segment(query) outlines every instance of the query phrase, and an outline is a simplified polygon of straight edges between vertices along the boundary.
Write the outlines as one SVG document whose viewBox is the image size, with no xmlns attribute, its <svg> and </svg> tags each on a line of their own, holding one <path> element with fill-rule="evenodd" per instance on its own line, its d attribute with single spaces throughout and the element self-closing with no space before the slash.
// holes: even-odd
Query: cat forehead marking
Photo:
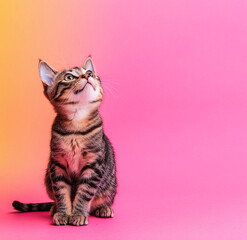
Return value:
<svg viewBox="0 0 247 240">
<path fill-rule="evenodd" d="M 77 67 L 74 68 L 70 69 L 69 69 L 65 71 L 65 75 L 67 73 L 71 73 L 73 75 L 78 77 L 82 74 L 85 74 L 86 73 L 86 69 Z"/>
</svg>

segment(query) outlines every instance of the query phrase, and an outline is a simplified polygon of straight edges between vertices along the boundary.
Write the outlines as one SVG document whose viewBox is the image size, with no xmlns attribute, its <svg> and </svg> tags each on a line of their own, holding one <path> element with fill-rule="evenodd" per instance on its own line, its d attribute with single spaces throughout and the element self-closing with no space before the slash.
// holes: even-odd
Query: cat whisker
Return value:
<svg viewBox="0 0 247 240">
<path fill-rule="evenodd" d="M 103 81 L 101 77 L 102 84 L 103 83 L 108 83 L 112 85 L 118 85 L 119 87 L 120 83 L 120 82 L 113 80 L 107 79 L 103 79 Z"/>
<path fill-rule="evenodd" d="M 106 94 L 108 92 L 113 96 L 115 97 L 116 96 L 116 92 L 113 92 L 112 89 L 111 89 L 107 86 L 103 86 L 103 90 L 105 90 Z"/>
<path fill-rule="evenodd" d="M 113 91 L 117 92 L 117 88 L 114 86 L 110 85 L 107 83 L 102 83 L 103 88 L 106 87 L 109 89 L 113 90 Z"/>
</svg>

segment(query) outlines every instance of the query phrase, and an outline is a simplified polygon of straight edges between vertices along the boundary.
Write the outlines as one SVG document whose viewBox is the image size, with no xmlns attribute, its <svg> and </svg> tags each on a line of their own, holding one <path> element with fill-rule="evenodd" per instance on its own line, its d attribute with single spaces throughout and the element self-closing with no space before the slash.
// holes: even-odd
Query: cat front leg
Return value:
<svg viewBox="0 0 247 240">
<path fill-rule="evenodd" d="M 71 198 L 71 183 L 67 176 L 66 169 L 66 167 L 60 163 L 55 161 L 56 160 L 52 160 L 51 163 L 50 171 L 50 175 L 52 186 L 52 188 L 56 205 L 56 211 L 53 216 L 53 223 L 56 225 L 64 225 L 68 224 L 69 218 L 71 214 L 72 207 Z"/>
<path fill-rule="evenodd" d="M 81 178 L 80 179 L 75 198 L 72 205 L 72 213 L 69 219 L 69 223 L 72 225 L 78 226 L 87 225 L 88 223 L 88 217 L 90 212 L 90 208 L 92 200 L 97 190 L 99 184 L 101 180 L 102 176 L 101 172 L 97 169 L 91 168 L 87 166 L 85 166 L 82 170 Z"/>
</svg>

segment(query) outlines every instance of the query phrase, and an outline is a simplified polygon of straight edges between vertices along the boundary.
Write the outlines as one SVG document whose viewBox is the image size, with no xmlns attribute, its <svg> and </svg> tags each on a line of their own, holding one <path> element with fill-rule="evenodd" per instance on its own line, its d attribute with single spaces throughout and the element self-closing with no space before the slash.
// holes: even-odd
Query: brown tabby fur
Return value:
<svg viewBox="0 0 247 240">
<path fill-rule="evenodd" d="M 20 211 L 43 211 L 50 210 L 53 217 L 53 223 L 56 225 L 87 225 L 89 213 L 99 217 L 114 217 L 112 206 L 117 188 L 116 175 L 115 158 L 112 146 L 109 140 L 104 133 L 102 119 L 99 114 L 98 109 L 101 103 L 103 95 L 103 91 L 99 77 L 97 77 L 91 58 L 89 57 L 81 68 L 76 67 L 62 72 L 57 72 L 44 62 L 40 60 L 40 75 L 43 82 L 45 95 L 54 107 L 57 114 L 52 127 L 52 134 L 50 146 L 51 151 L 48 166 L 45 177 L 45 183 L 48 195 L 55 202 L 36 204 L 24 204 L 17 201 L 13 202 L 13 206 Z"/>
</svg>

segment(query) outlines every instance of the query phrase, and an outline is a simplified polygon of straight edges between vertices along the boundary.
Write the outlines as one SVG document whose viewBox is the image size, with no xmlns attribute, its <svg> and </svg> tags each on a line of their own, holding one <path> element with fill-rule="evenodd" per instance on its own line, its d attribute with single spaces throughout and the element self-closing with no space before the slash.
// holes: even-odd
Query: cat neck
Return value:
<svg viewBox="0 0 247 240">
<path fill-rule="evenodd" d="M 54 123 L 59 126 L 59 128 L 68 130 L 73 131 L 81 131 L 87 129 L 93 123 L 103 122 L 102 121 L 102 120 L 98 110 L 88 113 L 81 110 L 70 114 L 57 114 Z"/>
</svg>

